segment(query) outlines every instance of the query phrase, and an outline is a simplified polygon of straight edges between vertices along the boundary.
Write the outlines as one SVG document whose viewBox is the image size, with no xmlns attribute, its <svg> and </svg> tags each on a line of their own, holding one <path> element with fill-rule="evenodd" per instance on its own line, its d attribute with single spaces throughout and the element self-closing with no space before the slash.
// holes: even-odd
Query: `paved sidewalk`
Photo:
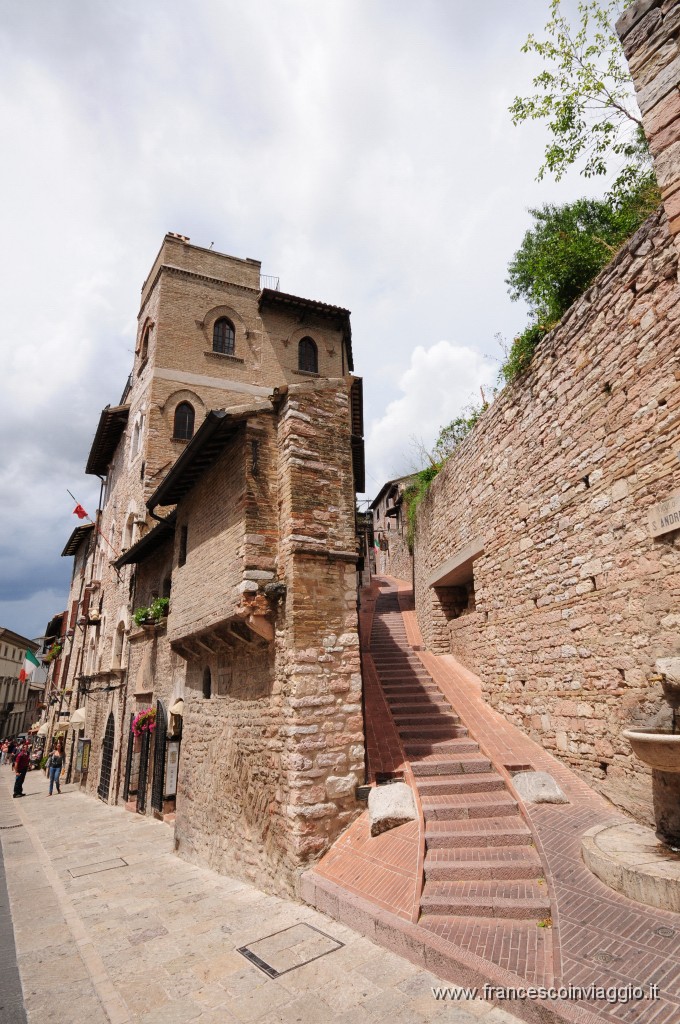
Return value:
<svg viewBox="0 0 680 1024">
<path fill-rule="evenodd" d="M 307 906 L 267 895 L 247 884 L 183 862 L 172 852 L 173 832 L 167 825 L 105 805 L 67 786 L 61 796 L 48 797 L 45 777 L 36 771 L 27 775 L 24 800 L 11 800 L 11 771 L 0 768 L 0 835 L 16 941 L 17 955 L 29 1024 L 127 1024 L 228 1024 L 232 1022 L 267 1024 L 362 1024 L 389 1020 L 393 1024 L 424 1024 L 430 1022 L 514 1024 L 516 1017 L 482 1000 L 436 1001 L 431 989 L 446 983 Z M 282 973 L 271 979 L 236 950 L 290 928 L 296 928 L 255 949 Z"/>
</svg>

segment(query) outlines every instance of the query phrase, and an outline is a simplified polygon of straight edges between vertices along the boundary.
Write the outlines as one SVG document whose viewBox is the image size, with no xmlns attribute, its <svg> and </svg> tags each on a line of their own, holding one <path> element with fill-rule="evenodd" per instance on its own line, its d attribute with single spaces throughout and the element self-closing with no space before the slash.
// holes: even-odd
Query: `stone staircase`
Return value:
<svg viewBox="0 0 680 1024">
<path fill-rule="evenodd" d="M 495 918 L 535 926 L 537 921 L 550 916 L 550 901 L 541 863 L 533 844 L 532 835 L 502 777 L 482 753 L 409 644 L 396 593 L 385 593 L 377 599 L 369 649 L 387 702 L 396 725 L 418 789 L 425 822 L 426 852 L 419 924 L 441 935 L 458 926 L 462 918 Z"/>
</svg>

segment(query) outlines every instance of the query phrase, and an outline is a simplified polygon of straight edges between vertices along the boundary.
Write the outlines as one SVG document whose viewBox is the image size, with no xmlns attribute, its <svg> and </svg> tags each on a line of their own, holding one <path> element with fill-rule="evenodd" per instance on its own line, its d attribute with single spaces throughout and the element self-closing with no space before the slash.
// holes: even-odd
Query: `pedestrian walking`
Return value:
<svg viewBox="0 0 680 1024">
<path fill-rule="evenodd" d="M 24 796 L 23 789 L 23 785 L 30 761 L 27 743 L 20 748 L 14 762 L 14 768 L 16 776 L 15 781 L 13 796 L 15 798 Z"/>
<path fill-rule="evenodd" d="M 57 795 L 61 793 L 60 784 L 60 775 L 64 761 L 64 750 L 62 741 L 59 739 L 48 761 L 49 797 L 53 794 L 53 788 L 56 784 Z"/>
</svg>

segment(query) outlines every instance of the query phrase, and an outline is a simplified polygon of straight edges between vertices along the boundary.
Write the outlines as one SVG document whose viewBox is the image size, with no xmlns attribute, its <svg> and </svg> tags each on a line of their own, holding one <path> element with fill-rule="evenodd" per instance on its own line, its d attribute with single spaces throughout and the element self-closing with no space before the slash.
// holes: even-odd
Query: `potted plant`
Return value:
<svg viewBox="0 0 680 1024">
<path fill-rule="evenodd" d="M 160 621 L 167 613 L 169 606 L 169 598 L 156 597 L 148 607 L 143 606 L 136 609 L 133 614 L 133 619 L 137 626 L 150 625 L 157 625 Z"/>
<path fill-rule="evenodd" d="M 139 737 L 145 732 L 153 733 L 156 723 L 156 709 L 152 707 L 144 709 L 140 710 L 133 719 L 132 724 L 132 730 L 135 737 Z"/>
</svg>

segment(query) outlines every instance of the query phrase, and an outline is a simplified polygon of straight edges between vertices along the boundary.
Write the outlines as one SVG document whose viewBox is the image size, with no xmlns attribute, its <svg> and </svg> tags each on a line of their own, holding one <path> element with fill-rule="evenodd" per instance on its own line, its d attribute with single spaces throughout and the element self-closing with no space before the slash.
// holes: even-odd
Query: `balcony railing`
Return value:
<svg viewBox="0 0 680 1024">
<path fill-rule="evenodd" d="M 261 290 L 266 288 L 278 291 L 279 289 L 279 277 L 260 274 L 260 286 Z"/>
</svg>

